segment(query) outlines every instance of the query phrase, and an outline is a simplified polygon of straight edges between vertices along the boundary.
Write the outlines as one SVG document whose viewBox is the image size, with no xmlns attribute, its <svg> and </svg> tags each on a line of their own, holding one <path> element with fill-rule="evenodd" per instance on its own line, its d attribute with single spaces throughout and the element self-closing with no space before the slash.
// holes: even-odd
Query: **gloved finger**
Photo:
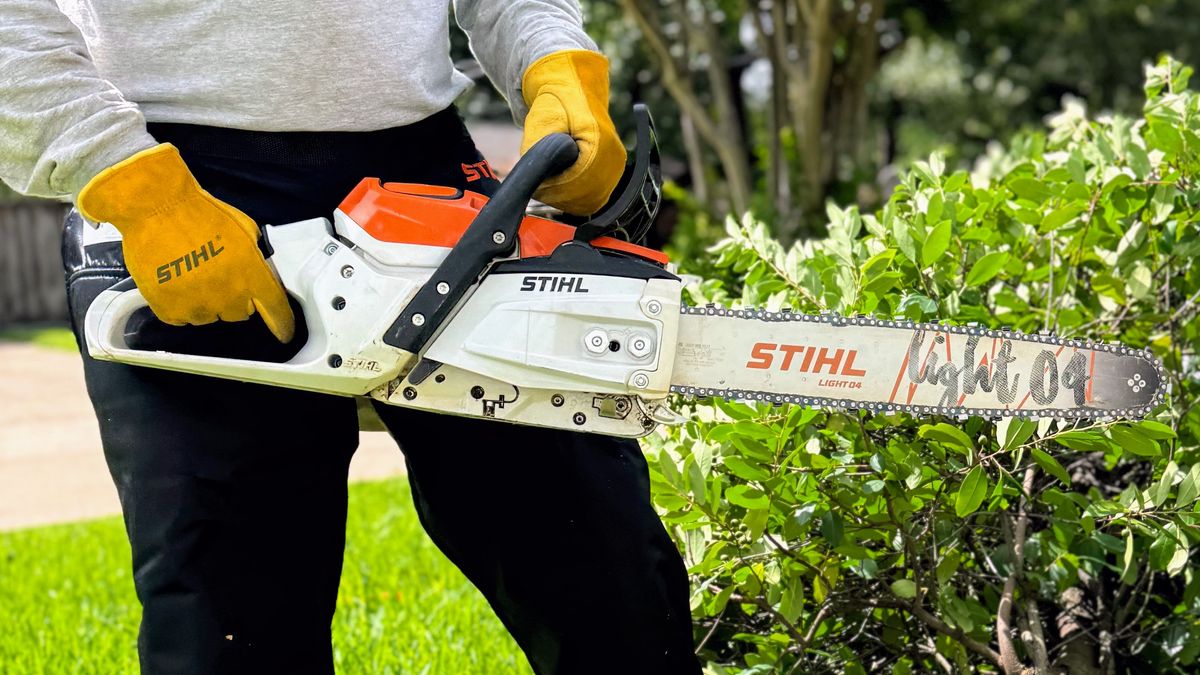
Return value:
<svg viewBox="0 0 1200 675">
<path fill-rule="evenodd" d="M 581 186 L 580 178 L 586 174 L 596 159 L 598 130 L 594 120 L 586 116 L 572 118 L 563 104 L 557 97 L 550 94 L 542 94 L 536 98 L 526 119 L 525 128 L 537 132 L 523 136 L 522 153 L 542 138 L 552 133 L 564 133 L 570 135 L 575 141 L 578 147 L 578 156 L 574 163 L 561 173 L 543 182 L 542 189 L 575 183 L 574 188 L 567 191 L 586 192 L 587 188 Z M 559 204 L 550 204 L 560 208 Z"/>
<path fill-rule="evenodd" d="M 537 199 L 569 213 L 584 216 L 593 214 L 602 208 L 618 183 L 626 160 L 625 149 L 610 122 L 589 114 L 570 114 L 568 106 L 552 93 L 542 93 L 533 100 L 525 124 L 526 134 L 522 140 L 523 152 L 547 134 L 557 132 L 569 133 L 579 146 L 579 156 L 575 163 L 564 172 L 544 182 L 535 194 Z"/>
<path fill-rule="evenodd" d="M 239 308 L 226 310 L 218 313 L 217 317 L 219 321 L 232 323 L 246 321 L 256 310 L 253 302 L 247 302 L 245 308 Z"/>
<path fill-rule="evenodd" d="M 261 232 L 254 220 L 240 210 L 224 202 L 213 197 L 206 191 L 201 190 L 205 197 L 216 207 L 236 223 L 241 230 L 257 244 L 258 240 L 261 236 Z"/>
<path fill-rule="evenodd" d="M 530 107 L 524 123 L 524 129 L 528 132 L 523 135 L 520 151 L 522 155 L 542 138 L 553 133 L 566 133 L 575 136 L 570 126 L 570 120 L 565 107 L 558 98 L 550 94 L 540 94 Z M 531 130 L 537 130 L 533 133 L 527 133 Z"/>
<path fill-rule="evenodd" d="M 586 216 L 596 213 L 605 205 L 619 182 L 625 158 L 624 149 L 618 145 L 609 151 L 603 160 L 592 161 L 585 165 L 578 164 L 565 174 L 556 179 L 543 183 L 535 193 L 535 198 L 545 203 L 572 214 Z"/>
<path fill-rule="evenodd" d="M 594 164 L 587 167 L 582 167 L 573 175 L 551 182 L 544 183 L 534 194 L 536 199 L 573 215 L 588 216 L 598 212 L 607 202 L 619 180 L 619 173 L 614 181 L 610 171 L 599 169 Z"/>
<path fill-rule="evenodd" d="M 267 278 L 264 283 L 260 283 L 255 293 L 253 304 L 270 331 L 280 342 L 285 344 L 291 341 L 295 333 L 295 318 L 288 302 L 286 293 L 280 283 L 268 269 L 264 269 L 264 273 Z"/>
<path fill-rule="evenodd" d="M 162 323 L 173 326 L 202 325 L 214 322 L 217 318 L 215 314 L 202 305 L 191 307 L 185 311 L 156 292 L 149 292 L 143 291 L 142 295 L 154 316 Z M 144 287 L 139 285 L 139 289 Z"/>
</svg>

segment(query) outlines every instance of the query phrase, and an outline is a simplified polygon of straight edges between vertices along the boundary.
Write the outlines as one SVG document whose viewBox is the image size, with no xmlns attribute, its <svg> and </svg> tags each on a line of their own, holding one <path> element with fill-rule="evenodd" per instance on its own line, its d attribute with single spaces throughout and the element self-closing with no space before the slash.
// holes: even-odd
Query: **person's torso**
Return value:
<svg viewBox="0 0 1200 675">
<path fill-rule="evenodd" d="M 449 52 L 449 0 L 124 0 L 56 0 L 82 32 L 96 67 L 130 100 L 139 104 L 148 121 L 185 123 L 260 130 L 362 131 L 411 124 L 447 107 L 470 83 L 454 69 Z"/>
</svg>

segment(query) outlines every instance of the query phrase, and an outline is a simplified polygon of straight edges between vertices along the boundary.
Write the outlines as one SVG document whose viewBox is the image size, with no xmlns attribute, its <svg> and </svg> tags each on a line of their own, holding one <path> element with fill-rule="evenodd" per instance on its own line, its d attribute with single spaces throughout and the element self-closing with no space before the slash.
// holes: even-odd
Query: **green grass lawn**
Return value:
<svg viewBox="0 0 1200 675">
<path fill-rule="evenodd" d="M 0 330 L 0 341 L 8 341 L 27 342 L 45 347 L 71 351 L 76 351 L 74 336 L 68 328 L 62 327 L 23 327 Z"/>
<path fill-rule="evenodd" d="M 440 553 L 422 531 L 411 503 L 407 482 L 401 479 L 351 485 L 347 550 L 334 628 L 335 654 L 339 673 L 452 674 L 531 673 L 526 661 L 482 597 Z M 0 671 L 6 674 L 137 673 L 136 634 L 140 611 L 130 580 L 129 548 L 119 518 L 0 534 Z"/>
</svg>

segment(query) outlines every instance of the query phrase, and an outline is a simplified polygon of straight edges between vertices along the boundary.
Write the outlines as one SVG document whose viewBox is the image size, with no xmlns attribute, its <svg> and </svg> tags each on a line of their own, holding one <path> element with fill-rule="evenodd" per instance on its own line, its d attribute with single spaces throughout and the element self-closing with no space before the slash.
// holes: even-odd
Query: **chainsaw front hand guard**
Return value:
<svg viewBox="0 0 1200 675">
<path fill-rule="evenodd" d="M 648 107 L 643 104 L 636 104 L 633 109 L 636 126 L 636 145 L 631 161 L 627 166 L 608 204 L 597 214 L 577 225 L 574 240 L 581 242 L 590 242 L 602 236 L 607 236 L 640 245 L 653 224 L 662 200 L 662 176 L 657 138 L 653 122 Z M 570 218 L 564 218 L 565 222 L 574 224 Z"/>
</svg>

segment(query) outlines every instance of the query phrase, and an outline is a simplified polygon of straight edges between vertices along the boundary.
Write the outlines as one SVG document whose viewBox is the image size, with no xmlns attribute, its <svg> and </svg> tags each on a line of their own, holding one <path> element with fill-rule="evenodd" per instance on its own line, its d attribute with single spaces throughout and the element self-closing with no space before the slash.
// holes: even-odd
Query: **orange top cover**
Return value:
<svg viewBox="0 0 1200 675">
<path fill-rule="evenodd" d="M 375 239 L 386 242 L 447 247 L 453 247 L 488 200 L 486 196 L 449 187 L 402 183 L 381 183 L 378 178 L 364 178 L 338 207 Z M 549 255 L 557 246 L 572 239 L 574 227 L 542 218 L 526 216 L 519 229 L 520 257 L 536 257 Z M 663 265 L 669 261 L 665 253 L 608 237 L 600 237 L 591 242 L 595 247 L 626 253 Z"/>
</svg>

